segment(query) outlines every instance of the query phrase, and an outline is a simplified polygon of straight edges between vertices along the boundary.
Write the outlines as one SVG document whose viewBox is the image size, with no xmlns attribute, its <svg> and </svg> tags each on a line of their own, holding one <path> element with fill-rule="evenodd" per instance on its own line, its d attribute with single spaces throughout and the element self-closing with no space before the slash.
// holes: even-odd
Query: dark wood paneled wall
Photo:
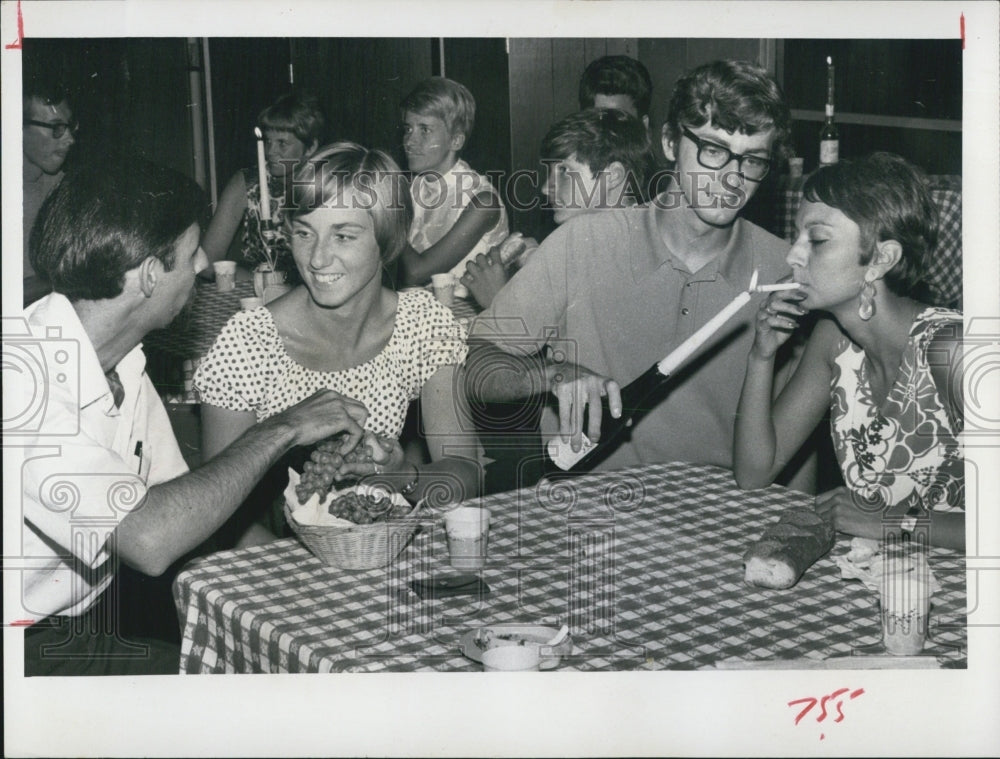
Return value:
<svg viewBox="0 0 1000 759">
<path fill-rule="evenodd" d="M 189 111 L 188 64 L 186 42 L 183 38 L 83 39 L 29 39 L 24 42 L 24 72 L 38 68 L 61 80 L 70 91 L 74 114 L 81 126 L 70 161 L 78 161 L 113 153 L 124 153 L 143 157 L 193 176 L 193 144 Z"/>
<path fill-rule="evenodd" d="M 328 140 L 346 139 L 387 151 L 404 167 L 401 138 L 399 103 L 414 85 L 432 74 L 432 57 L 433 41 L 428 38 L 350 38 L 316 39 L 292 39 L 291 45 L 296 85 L 308 88 L 318 96 L 325 110 L 328 121 Z"/>
<path fill-rule="evenodd" d="M 211 71 L 212 101 L 217 180 L 219 195 L 233 173 L 256 162 L 256 148 L 253 130 L 258 114 L 279 96 L 288 91 L 289 46 L 287 40 L 266 38 L 214 38 L 209 41 L 209 63 Z"/>
<path fill-rule="evenodd" d="M 559 119 L 579 109 L 578 94 L 580 76 L 589 62 L 604 55 L 637 55 L 636 40 L 628 39 L 521 38 L 510 40 L 510 90 L 511 160 L 513 171 L 524 170 L 539 172 L 535 188 L 540 191 L 539 182 L 544 181 L 539 161 L 541 141 L 551 125 Z M 515 210 L 512 219 L 512 228 L 541 237 L 551 229 L 551 215 L 536 208 L 531 210 Z M 527 201 L 528 183 L 523 181 L 519 186 L 519 200 Z"/>
<path fill-rule="evenodd" d="M 510 82 L 508 58 L 504 39 L 449 39 L 444 42 L 444 72 L 446 76 L 465 85 L 476 99 L 476 121 L 473 132 L 462 151 L 463 157 L 474 169 L 482 173 L 500 171 L 507 175 L 512 171 L 511 156 Z"/>
<path fill-rule="evenodd" d="M 328 116 L 328 139 L 349 139 L 386 149 L 402 164 L 399 101 L 418 81 L 440 71 L 439 39 L 422 38 L 215 38 L 209 40 L 217 178 L 220 190 L 235 170 L 255 163 L 252 127 L 260 111 L 289 88 L 289 63 L 294 65 L 295 85 L 315 91 Z M 538 201 L 542 175 L 539 160 L 540 141 L 553 122 L 578 109 L 578 78 L 589 61 L 606 54 L 633 55 L 649 68 L 654 86 L 650 118 L 651 136 L 656 148 L 670 93 L 678 77 L 692 67 L 717 58 L 741 58 L 759 61 L 766 47 L 757 39 L 651 39 L 560 38 L 480 39 L 453 38 L 444 40 L 444 73 L 468 86 L 477 100 L 477 124 L 463 155 L 479 172 L 534 172 L 535 180 L 519 184 L 519 202 Z M 194 176 L 187 41 L 180 38 L 26 40 L 24 53 L 26 68 L 33 60 L 58 69 L 75 93 L 75 109 L 81 124 L 76 157 L 115 151 L 132 151 Z M 943 51 L 910 70 L 908 62 L 934 41 L 903 41 L 890 49 L 862 41 L 855 46 L 870 53 L 858 63 L 845 48 L 836 54 L 860 72 L 843 76 L 866 79 L 869 68 L 885 80 L 870 97 L 888 99 L 889 115 L 918 116 L 913 108 L 935 107 L 927 116 L 953 118 L 960 113 L 961 60 L 953 61 L 955 44 L 940 43 Z M 842 153 L 849 156 L 875 149 L 895 149 L 935 173 L 959 173 L 961 160 L 961 134 L 842 124 Z M 800 60 L 793 41 L 777 44 L 779 74 L 785 74 L 792 108 L 817 108 L 816 88 L 801 71 L 790 69 L 786 59 Z M 512 228 L 541 237 L 551 229 L 551 215 L 538 209 L 511 209 Z M 818 123 L 804 122 L 793 129 L 796 147 L 811 163 Z M 841 89 L 845 106 L 881 113 L 883 101 L 854 103 L 868 91 L 845 83 Z M 915 81 L 922 106 L 886 89 L 892 79 Z M 766 205 L 772 187 L 762 187 L 754 203 Z M 934 72 L 944 65 L 943 81 L 933 80 Z"/>
</svg>

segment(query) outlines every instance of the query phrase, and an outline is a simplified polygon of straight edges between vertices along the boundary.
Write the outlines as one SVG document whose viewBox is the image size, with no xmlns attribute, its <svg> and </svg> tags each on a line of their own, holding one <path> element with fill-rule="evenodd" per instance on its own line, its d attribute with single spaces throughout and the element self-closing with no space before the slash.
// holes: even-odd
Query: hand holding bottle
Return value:
<svg viewBox="0 0 1000 759">
<path fill-rule="evenodd" d="M 613 418 L 619 418 L 623 410 L 619 384 L 614 380 L 594 373 L 582 365 L 560 364 L 559 371 L 550 381 L 550 390 L 557 399 L 559 407 L 559 433 L 564 441 L 569 441 L 574 452 L 580 451 L 584 432 L 592 444 L 600 439 L 603 411 L 602 398 L 607 398 L 607 404 Z M 587 425 L 584 431 L 584 415 L 586 411 Z"/>
</svg>

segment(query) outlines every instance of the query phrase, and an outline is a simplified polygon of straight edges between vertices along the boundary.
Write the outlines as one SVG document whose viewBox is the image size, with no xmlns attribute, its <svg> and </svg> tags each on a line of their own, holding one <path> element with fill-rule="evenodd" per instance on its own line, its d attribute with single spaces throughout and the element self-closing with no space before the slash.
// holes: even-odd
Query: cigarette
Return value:
<svg viewBox="0 0 1000 759">
<path fill-rule="evenodd" d="M 787 283 L 780 283 L 768 285 L 761 285 L 756 287 L 755 292 L 771 292 L 789 290 L 798 288 L 800 285 L 796 282 L 789 282 Z"/>
</svg>

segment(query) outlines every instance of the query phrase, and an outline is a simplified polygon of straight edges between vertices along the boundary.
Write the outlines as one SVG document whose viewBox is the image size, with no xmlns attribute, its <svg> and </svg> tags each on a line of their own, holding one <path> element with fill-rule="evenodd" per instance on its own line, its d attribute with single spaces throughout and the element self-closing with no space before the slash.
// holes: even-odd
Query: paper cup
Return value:
<svg viewBox="0 0 1000 759">
<path fill-rule="evenodd" d="M 883 630 L 883 642 L 888 653 L 895 655 L 917 655 L 923 649 L 926 638 L 930 605 L 931 586 L 928 572 L 915 568 L 908 571 L 888 572 L 882 578 L 880 590 L 881 619 Z"/>
<path fill-rule="evenodd" d="M 445 523 L 451 566 L 458 569 L 477 569 L 485 566 L 488 549 L 488 537 L 490 518 L 490 512 L 486 509 L 471 507 L 458 507 L 445 514 Z"/>
<path fill-rule="evenodd" d="M 231 291 L 235 289 L 236 262 L 232 261 L 220 261 L 213 263 L 217 290 L 221 292 Z"/>
<path fill-rule="evenodd" d="M 512 645 L 491 648 L 482 653 L 482 661 L 485 672 L 518 671 L 538 671 L 541 659 L 539 646 L 533 645 Z"/>
<path fill-rule="evenodd" d="M 456 279 L 452 273 L 444 273 L 442 274 L 433 274 L 431 280 L 432 288 L 435 296 L 443 305 L 450 306 L 453 304 L 456 287 Z"/>
<path fill-rule="evenodd" d="M 254 296 L 255 297 L 246 297 L 240 299 L 240 306 L 242 310 L 252 310 L 261 307 L 265 305 L 263 298 Z"/>
</svg>

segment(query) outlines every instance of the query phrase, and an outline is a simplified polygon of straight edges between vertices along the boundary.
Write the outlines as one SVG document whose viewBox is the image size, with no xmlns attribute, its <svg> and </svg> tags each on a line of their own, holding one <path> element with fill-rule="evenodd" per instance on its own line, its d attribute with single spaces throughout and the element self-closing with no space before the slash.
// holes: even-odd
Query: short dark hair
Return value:
<svg viewBox="0 0 1000 759">
<path fill-rule="evenodd" d="M 141 159 L 114 157 L 98 162 L 91 162 L 69 172 L 42 205 L 30 238 L 29 252 L 32 268 L 50 282 L 54 290 L 72 300 L 97 300 L 116 297 L 122 293 L 125 274 L 151 256 L 160 260 L 167 271 L 173 268 L 177 241 L 189 227 L 203 221 L 206 205 L 204 194 L 195 182 L 183 174 Z"/>
<path fill-rule="evenodd" d="M 469 89 L 457 81 L 435 75 L 424 80 L 408 93 L 401 103 L 400 107 L 402 111 L 436 116 L 445 122 L 450 133 L 459 132 L 468 139 L 474 127 L 476 108 L 475 100 Z"/>
<path fill-rule="evenodd" d="M 574 156 L 596 174 L 617 160 L 634 177 L 639 187 L 644 186 L 646 169 L 650 161 L 649 140 L 647 130 L 638 118 L 617 109 L 590 108 L 570 115 L 552 125 L 542 141 L 541 156 L 543 160 L 559 160 Z"/>
<path fill-rule="evenodd" d="M 675 87 L 670 103 L 664 129 L 669 139 L 676 143 L 680 140 L 683 126 L 699 127 L 707 124 L 730 133 L 741 132 L 750 136 L 773 128 L 775 135 L 772 151 L 772 160 L 783 161 L 789 150 L 791 122 L 790 112 L 780 87 L 765 69 L 746 61 L 720 60 L 697 67 L 680 78 Z"/>
<path fill-rule="evenodd" d="M 49 71 L 43 70 L 25 72 L 22 82 L 22 115 L 24 120 L 30 118 L 29 112 L 32 99 L 36 99 L 45 105 L 57 106 L 65 101 L 72 108 L 72 100 L 70 90 L 60 78 Z"/>
<path fill-rule="evenodd" d="M 323 143 L 326 125 L 326 119 L 320 107 L 318 99 L 312 94 L 304 92 L 291 92 L 283 95 L 259 114 L 256 124 L 263 130 L 267 129 L 292 132 L 308 149 L 311 145 Z"/>
<path fill-rule="evenodd" d="M 636 106 L 640 118 L 649 114 L 652 94 L 652 80 L 646 67 L 636 59 L 622 55 L 614 55 L 599 58 L 591 62 L 584 71 L 579 84 L 579 101 L 581 109 L 594 107 L 596 95 L 625 95 L 631 97 Z"/>
<path fill-rule="evenodd" d="M 821 202 L 840 211 L 858 225 L 861 231 L 861 265 L 867 265 L 873 258 L 877 241 L 895 240 L 902 246 L 902 255 L 899 261 L 884 277 L 887 288 L 896 295 L 920 297 L 926 295 L 917 288 L 925 278 L 927 258 L 936 249 L 939 213 L 930 192 L 927 176 L 921 169 L 897 155 L 889 152 L 876 152 L 867 156 L 822 167 L 807 178 L 803 190 L 804 197 L 811 202 Z"/>
<path fill-rule="evenodd" d="M 340 141 L 323 147 L 296 169 L 284 207 L 286 223 L 327 203 L 336 208 L 345 189 L 353 190 L 372 217 L 375 236 L 383 263 L 388 265 L 401 253 L 406 243 L 411 217 L 409 188 L 404 174 L 392 158 L 382 150 L 370 150 L 354 142 Z"/>
</svg>

